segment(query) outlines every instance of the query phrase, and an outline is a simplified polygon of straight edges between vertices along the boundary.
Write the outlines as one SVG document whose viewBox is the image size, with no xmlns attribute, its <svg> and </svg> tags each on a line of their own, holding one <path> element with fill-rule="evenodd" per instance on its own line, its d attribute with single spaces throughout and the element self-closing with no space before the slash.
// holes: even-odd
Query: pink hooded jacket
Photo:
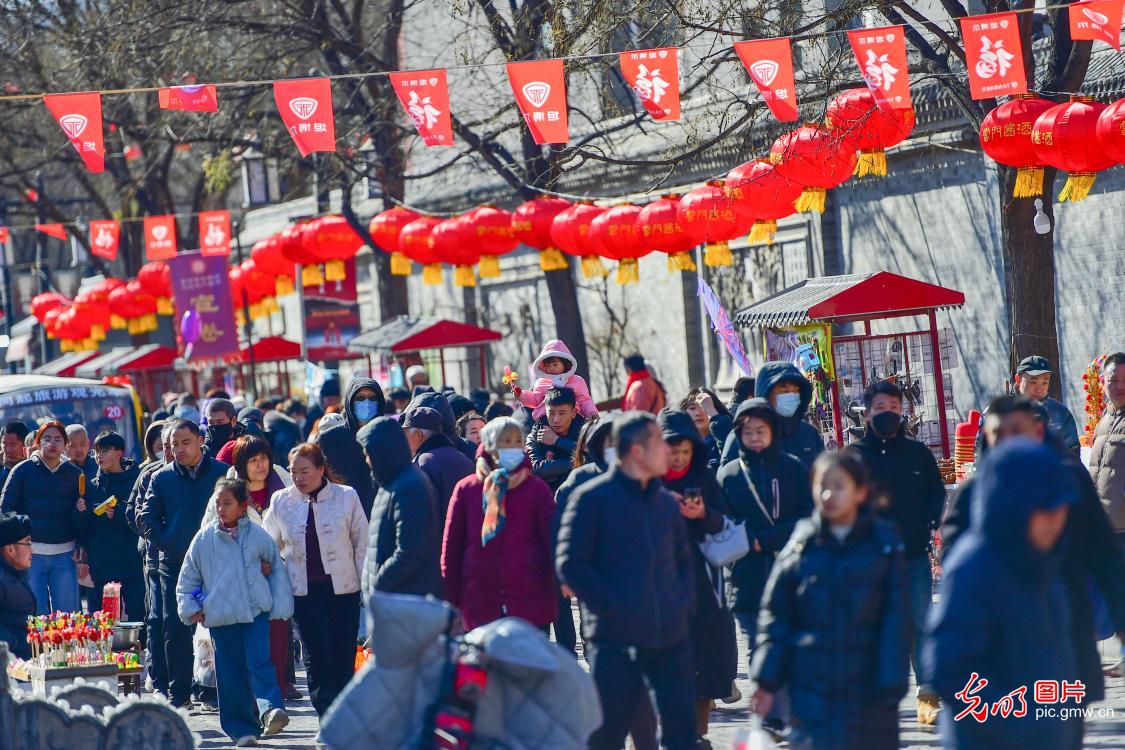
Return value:
<svg viewBox="0 0 1125 750">
<path fill-rule="evenodd" d="M 545 415 L 546 406 L 544 402 L 546 395 L 552 388 L 567 387 L 575 391 L 577 412 L 586 419 L 598 414 L 597 408 L 591 397 L 587 384 L 583 378 L 575 374 L 576 362 L 568 347 L 561 340 L 550 340 L 529 369 L 534 380 L 532 388 L 523 389 L 518 400 L 526 406 L 533 409 L 533 418 L 540 421 Z M 549 375 L 540 369 L 542 361 L 549 357 L 558 357 L 569 362 L 569 368 L 561 375 Z"/>
</svg>

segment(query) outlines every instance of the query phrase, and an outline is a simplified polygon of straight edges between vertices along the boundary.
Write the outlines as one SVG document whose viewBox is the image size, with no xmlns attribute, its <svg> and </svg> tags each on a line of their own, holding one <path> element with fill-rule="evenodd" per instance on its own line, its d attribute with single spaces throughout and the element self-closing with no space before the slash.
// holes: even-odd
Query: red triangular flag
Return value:
<svg viewBox="0 0 1125 750">
<path fill-rule="evenodd" d="M 55 118 L 91 173 L 100 173 L 104 171 L 104 149 L 101 98 L 100 92 L 44 95 L 44 102 Z"/>
<path fill-rule="evenodd" d="M 8 227 L 0 226 L 0 245 L 8 242 L 10 235 Z"/>
<path fill-rule="evenodd" d="M 231 231 L 230 213 L 226 210 L 211 211 L 201 212 L 198 217 L 199 241 L 202 256 L 230 255 Z"/>
<path fill-rule="evenodd" d="M 175 220 L 174 215 L 163 215 L 159 216 L 149 216 L 144 218 L 144 233 L 147 260 L 164 260 L 176 257 L 177 253 L 177 244 Z"/>
<path fill-rule="evenodd" d="M 622 52 L 619 56 L 620 69 L 624 78 L 650 114 L 656 120 L 680 120 L 680 88 L 677 47 L 663 48 Z"/>
<path fill-rule="evenodd" d="M 331 84 L 328 78 L 274 81 L 274 97 L 283 121 L 303 157 L 316 152 L 332 152 L 336 150 Z"/>
<path fill-rule="evenodd" d="M 159 89 L 158 95 L 160 108 L 170 110 L 204 112 L 218 112 L 217 94 L 216 85 L 186 85 Z"/>
<path fill-rule="evenodd" d="M 536 144 L 566 143 L 569 139 L 564 67 L 562 59 L 549 59 L 506 64 L 506 71 L 518 106 Z"/>
<path fill-rule="evenodd" d="M 912 109 L 904 29 L 901 25 L 876 28 L 852 30 L 848 31 L 849 40 L 861 74 L 873 95 L 876 105 L 882 109 Z"/>
<path fill-rule="evenodd" d="M 112 261 L 116 259 L 120 240 L 120 223 L 112 220 L 92 220 L 89 226 L 89 241 L 92 255 Z"/>
<path fill-rule="evenodd" d="M 970 85 L 971 98 L 976 100 L 1023 94 L 1028 92 L 1023 58 L 1021 37 L 1016 13 L 1010 12 L 964 17 L 960 19 L 960 24 L 966 56 L 966 64 Z"/>
<path fill-rule="evenodd" d="M 453 145 L 447 78 L 445 69 L 402 72 L 393 72 L 388 75 L 400 102 L 416 127 L 426 146 L 448 146 Z"/>
<path fill-rule="evenodd" d="M 1088 0 L 1084 2 L 1071 3 L 1069 10 L 1070 33 L 1073 40 L 1097 40 L 1105 42 L 1119 52 L 1124 0 Z"/>
<path fill-rule="evenodd" d="M 36 224 L 35 227 L 36 230 L 50 236 L 64 241 L 67 240 L 67 234 L 64 226 L 60 223 L 52 223 L 48 224 Z"/>
<path fill-rule="evenodd" d="M 779 122 L 792 122 L 798 119 L 798 104 L 790 39 L 786 37 L 735 42 L 734 47 L 772 114 Z"/>
</svg>

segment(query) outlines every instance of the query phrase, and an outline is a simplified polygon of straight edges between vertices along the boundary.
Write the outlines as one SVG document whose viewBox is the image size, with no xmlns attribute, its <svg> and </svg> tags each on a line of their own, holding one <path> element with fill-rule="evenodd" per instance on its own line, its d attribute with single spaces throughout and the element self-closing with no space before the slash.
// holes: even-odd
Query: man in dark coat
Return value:
<svg viewBox="0 0 1125 750">
<path fill-rule="evenodd" d="M 672 750 L 695 748 L 693 661 L 687 623 L 694 601 L 694 568 L 686 528 L 677 503 L 659 480 L 668 471 L 668 448 L 652 415 L 634 412 L 622 415 L 614 421 L 614 438 L 619 460 L 606 474 L 585 484 L 573 495 L 562 521 L 556 555 L 557 573 L 583 603 L 583 628 L 591 670 L 603 709 L 604 723 L 590 739 L 589 748 L 607 749 L 622 747 L 639 702 L 645 699 L 644 683 L 655 693 L 663 731 L 663 745 Z"/>
<path fill-rule="evenodd" d="M 320 389 L 317 400 L 309 406 L 304 432 L 305 439 L 309 436 L 312 428 L 325 413 L 325 409 L 341 404 L 341 390 L 339 378 L 332 377 L 325 380 Z"/>
<path fill-rule="evenodd" d="M 374 591 L 441 597 L 443 589 L 440 565 L 443 525 L 434 488 L 422 470 L 412 463 L 410 449 L 400 424 L 392 418 L 381 417 L 366 425 L 357 435 L 364 447 L 368 463 L 380 488 L 372 508 L 368 547 L 362 579 L 362 589 L 365 600 Z"/>
<path fill-rule="evenodd" d="M 297 421 L 282 411 L 276 410 L 271 410 L 264 415 L 264 431 L 271 448 L 271 460 L 275 464 L 287 467 L 289 453 L 292 449 L 302 442 L 301 428 Z"/>
<path fill-rule="evenodd" d="M 403 414 L 402 427 L 413 455 L 413 462 L 426 474 L 437 493 L 440 517 L 444 521 L 449 502 L 457 483 L 474 472 L 473 462 L 454 446 L 451 440 L 443 431 L 441 415 L 432 407 L 411 405 Z"/>
<path fill-rule="evenodd" d="M 20 420 L 11 420 L 4 425 L 0 434 L 3 450 L 3 461 L 0 465 L 0 488 L 12 469 L 21 462 L 27 459 L 28 453 L 25 441 L 30 431 L 25 423 Z"/>
<path fill-rule="evenodd" d="M 66 427 L 66 451 L 71 463 L 80 469 L 88 481 L 93 479 L 98 470 L 98 465 L 90 450 L 91 445 L 90 438 L 84 426 L 80 424 L 71 424 Z"/>
<path fill-rule="evenodd" d="M 548 483 L 555 492 L 573 469 L 573 457 L 577 444 L 577 439 L 585 420 L 577 413 L 575 392 L 569 388 L 564 387 L 551 389 L 545 396 L 546 416 L 533 424 L 526 438 L 526 449 L 532 464 L 533 473 Z"/>
<path fill-rule="evenodd" d="M 219 451 L 229 442 L 240 436 L 244 430 L 240 428 L 238 420 L 238 411 L 230 400 L 217 398 L 210 401 L 207 406 L 207 432 L 204 444 L 204 451 L 207 456 L 213 459 L 217 458 Z"/>
<path fill-rule="evenodd" d="M 189 546 L 200 526 L 217 481 L 224 477 L 230 466 L 206 456 L 203 451 L 203 440 L 197 423 L 178 419 L 172 426 L 172 449 L 174 461 L 154 474 L 137 518 L 138 524 L 147 539 L 159 550 L 159 575 L 164 608 L 163 627 L 172 706 L 178 707 L 190 704 L 193 657 L 191 629 L 181 621 L 177 611 L 176 583 Z"/>
<path fill-rule="evenodd" d="M 1070 632 L 1070 606 L 1059 569 L 1062 552 L 1058 544 L 1064 530 L 1068 512 L 1078 499 L 1078 489 L 1056 450 L 1025 438 L 1012 438 L 989 452 L 976 473 L 972 529 L 953 550 L 944 567 L 941 596 L 930 614 L 923 652 L 923 678 L 949 706 L 940 716 L 944 747 L 959 750 L 983 750 L 1037 748 L 1056 750 L 1081 747 L 1081 724 L 1065 716 L 1037 716 L 1035 682 L 1042 680 L 1073 683 L 1080 677 Z M 1001 711 L 1006 697 L 1012 710 L 1005 716 Z M 979 717 L 961 715 L 975 708 Z"/>
<path fill-rule="evenodd" d="M 350 381 L 343 402 L 345 423 L 317 433 L 316 438 L 332 471 L 343 479 L 343 483 L 355 489 L 365 511 L 369 516 L 375 495 L 375 488 L 364 458 L 364 451 L 357 438 L 357 431 L 374 419 L 386 413 L 385 397 L 378 383 L 370 378 L 356 376 Z"/>
<path fill-rule="evenodd" d="M 864 397 L 868 423 L 866 435 L 853 446 L 860 451 L 870 472 L 874 492 L 885 503 L 879 507 L 883 517 L 896 523 L 903 540 L 915 635 L 911 659 L 915 675 L 920 674 L 921 643 L 918 635 L 922 632 L 932 600 L 933 585 L 931 562 L 929 558 L 931 535 L 938 526 L 945 500 L 945 489 L 934 455 L 926 445 L 905 435 L 902 391 L 894 382 L 880 381 L 869 386 Z M 936 698 L 919 679 L 917 716 L 920 724 L 933 725 L 936 721 L 939 704 Z"/>
<path fill-rule="evenodd" d="M 431 407 L 441 415 L 442 425 L 442 431 L 449 439 L 452 445 L 465 455 L 472 464 L 476 458 L 477 445 L 459 435 L 456 426 L 457 416 L 450 402 L 450 396 L 432 391 L 416 394 L 407 407 Z"/>
<path fill-rule="evenodd" d="M 0 641 L 6 642 L 10 653 L 24 659 L 30 659 L 32 654 L 27 639 L 27 618 L 36 612 L 36 601 L 28 582 L 28 571 L 32 561 L 31 540 L 31 520 L 25 515 L 3 512 L 0 516 Z"/>
</svg>

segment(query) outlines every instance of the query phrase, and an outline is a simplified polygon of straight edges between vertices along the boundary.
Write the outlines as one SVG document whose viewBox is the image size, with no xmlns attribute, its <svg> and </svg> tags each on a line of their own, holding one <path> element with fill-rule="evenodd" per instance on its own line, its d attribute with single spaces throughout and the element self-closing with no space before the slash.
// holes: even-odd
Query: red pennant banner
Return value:
<svg viewBox="0 0 1125 750">
<path fill-rule="evenodd" d="M 798 104 L 790 39 L 786 37 L 768 39 L 735 42 L 734 47 L 765 102 L 776 119 L 781 122 L 798 121 Z"/>
<path fill-rule="evenodd" d="M 218 112 L 217 90 L 215 85 L 187 85 L 160 89 L 158 93 L 160 108 L 168 110 L 203 112 Z"/>
<path fill-rule="evenodd" d="M 8 227 L 0 226 L 0 244 L 4 244 L 8 242 L 10 237 L 10 233 Z"/>
<path fill-rule="evenodd" d="M 862 76 L 873 95 L 877 106 L 882 109 L 912 109 L 904 29 L 901 25 L 876 28 L 852 30 L 848 32 L 849 40 Z"/>
<path fill-rule="evenodd" d="M 569 139 L 564 68 L 562 59 L 507 63 L 506 70 L 517 104 L 534 139 L 537 144 L 566 143 Z"/>
<path fill-rule="evenodd" d="M 198 218 L 199 241 L 202 256 L 214 256 L 229 255 L 231 247 L 231 230 L 230 213 L 226 210 L 200 212 Z"/>
<path fill-rule="evenodd" d="M 972 99 L 976 100 L 1023 94 L 1027 89 L 1020 34 L 1016 13 L 1007 12 L 961 18 L 960 22 L 965 51 Z"/>
<path fill-rule="evenodd" d="M 177 256 L 177 243 L 175 217 L 170 215 L 144 217 L 144 235 L 147 260 L 151 261 L 158 260 L 166 260 Z"/>
<path fill-rule="evenodd" d="M 60 240 L 67 241 L 67 233 L 64 227 L 61 223 L 51 223 L 49 224 L 35 224 L 35 229 L 40 232 Z"/>
<path fill-rule="evenodd" d="M 1103 41 L 1119 52 L 1124 0 L 1088 0 L 1071 4 L 1069 8 L 1070 33 L 1073 40 Z"/>
<path fill-rule="evenodd" d="M 663 48 L 623 52 L 618 56 L 622 75 L 654 120 L 679 120 L 681 116 L 680 88 L 677 47 Z"/>
<path fill-rule="evenodd" d="M 89 242 L 92 255 L 111 261 L 116 259 L 120 241 L 120 223 L 112 220 L 95 220 L 90 222 L 89 231 Z"/>
<path fill-rule="evenodd" d="M 45 95 L 44 102 L 92 174 L 104 172 L 105 153 L 104 149 L 101 98 L 100 92 Z"/>
<path fill-rule="evenodd" d="M 449 146 L 453 145 L 447 78 L 445 69 L 403 72 L 393 72 L 388 75 L 401 104 L 416 127 L 426 146 Z"/>
<path fill-rule="evenodd" d="M 336 148 L 331 87 L 329 78 L 274 81 L 274 97 L 283 121 L 303 157 L 316 152 L 334 152 Z"/>
</svg>

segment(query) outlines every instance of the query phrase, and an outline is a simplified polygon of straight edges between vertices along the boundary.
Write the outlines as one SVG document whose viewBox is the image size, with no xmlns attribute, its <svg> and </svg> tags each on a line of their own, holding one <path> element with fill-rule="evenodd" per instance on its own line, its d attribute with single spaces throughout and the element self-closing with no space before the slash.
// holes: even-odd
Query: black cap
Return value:
<svg viewBox="0 0 1125 750">
<path fill-rule="evenodd" d="M 12 544 L 31 536 L 32 530 L 31 521 L 28 516 L 14 513 L 2 513 L 0 517 L 0 546 Z"/>
<path fill-rule="evenodd" d="M 404 412 L 402 423 L 403 428 L 413 428 L 426 430 L 436 432 L 441 432 L 443 428 L 443 422 L 441 414 L 435 409 L 424 406 L 409 408 Z"/>
<path fill-rule="evenodd" d="M 1044 374 L 1052 374 L 1052 369 L 1048 361 L 1045 357 L 1036 355 L 1027 357 L 1020 362 L 1016 370 L 1016 374 L 1025 374 L 1032 377 Z"/>
</svg>

